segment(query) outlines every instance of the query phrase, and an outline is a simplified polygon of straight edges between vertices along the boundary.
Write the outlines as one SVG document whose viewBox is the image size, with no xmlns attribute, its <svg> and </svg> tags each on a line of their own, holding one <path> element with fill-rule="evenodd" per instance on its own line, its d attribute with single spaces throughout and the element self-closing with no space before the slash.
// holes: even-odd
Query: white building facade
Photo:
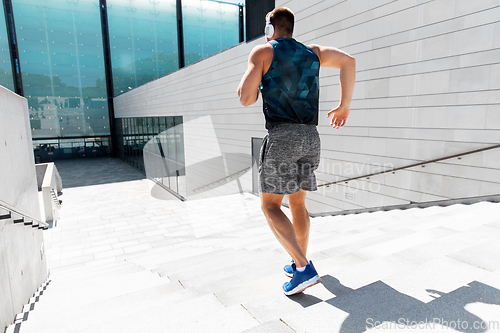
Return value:
<svg viewBox="0 0 500 333">
<path fill-rule="evenodd" d="M 320 1 L 276 0 L 276 6 L 287 6 L 295 12 L 296 21 L 294 37 L 305 44 L 329 45 L 342 49 L 356 58 L 357 76 L 350 116 L 344 128 L 333 130 L 325 114 L 337 105 L 340 91 L 338 70 L 322 69 L 320 75 L 320 119 L 318 128 L 322 141 L 321 164 L 317 173 L 318 185 L 458 154 L 463 155 L 440 161 L 323 187 L 307 196 L 310 213 L 331 212 L 375 207 L 493 195 L 500 193 L 500 148 L 466 155 L 471 150 L 490 147 L 500 142 L 500 0 L 471 1 L 465 0 L 379 0 L 373 1 L 343 0 Z M 247 66 L 248 55 L 254 46 L 266 42 L 263 37 L 226 50 L 114 98 L 115 120 L 138 117 L 182 117 L 185 171 L 181 176 L 182 195 L 186 199 L 254 190 L 256 144 L 266 135 L 261 100 L 247 108 L 241 106 L 237 97 L 236 89 Z"/>
</svg>

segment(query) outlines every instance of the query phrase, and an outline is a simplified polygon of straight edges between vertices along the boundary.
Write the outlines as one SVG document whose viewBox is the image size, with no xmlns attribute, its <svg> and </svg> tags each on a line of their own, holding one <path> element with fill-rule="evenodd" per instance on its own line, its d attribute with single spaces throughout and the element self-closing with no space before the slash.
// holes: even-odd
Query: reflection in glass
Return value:
<svg viewBox="0 0 500 333">
<path fill-rule="evenodd" d="M 54 160 L 90 157 L 103 157 L 109 155 L 110 137 L 102 137 L 100 138 L 77 138 L 65 139 L 67 138 L 33 140 L 33 149 L 36 163 L 41 163 L 56 161 Z"/>
<path fill-rule="evenodd" d="M 65 1 L 33 0 L 15 0 L 13 4 L 22 74 L 24 93 L 29 105 L 32 132 L 33 138 L 49 138 L 54 137 L 110 135 L 106 94 L 99 3 L 91 0 Z"/>
<path fill-rule="evenodd" d="M 195 0 L 183 0 L 182 3 L 185 58 L 185 64 L 188 65 L 239 43 L 239 6 L 231 4 L 217 2 L 213 1 Z"/>
<path fill-rule="evenodd" d="M 123 133 L 123 139 L 119 138 L 123 145 L 119 147 L 121 156 L 125 161 L 146 174 L 146 176 L 159 184 L 184 197 L 186 196 L 185 164 L 184 157 L 184 148 L 183 119 L 181 115 L 174 117 L 151 117 L 125 118 L 117 119 L 117 128 L 121 128 L 118 134 Z"/>
<path fill-rule="evenodd" d="M 176 0 L 107 0 L 107 6 L 113 73 L 114 95 L 118 95 L 131 89 L 158 78 L 178 69 L 178 55 L 176 19 Z"/>
<path fill-rule="evenodd" d="M 28 101 L 32 134 L 35 140 L 47 139 L 44 144 L 50 147 L 51 139 L 68 138 L 96 138 L 109 137 L 110 133 L 99 1 L 93 0 L 16 0 L 12 2 L 15 21 L 24 93 Z M 179 68 L 177 34 L 176 0 L 107 0 L 107 8 L 114 90 L 116 95 L 163 76 Z M 239 6 L 223 2 L 206 0 L 182 0 L 185 57 L 187 65 L 239 43 Z M 130 119 L 121 123 L 119 129 L 124 158 L 143 171 L 143 146 L 158 134 L 183 123 L 181 117 L 156 117 L 145 120 Z M 3 7 L 0 6 L 0 84 L 14 91 L 7 34 Z M 182 126 L 159 138 L 165 148 L 165 157 L 174 160 L 184 160 L 182 130 Z M 89 148 L 84 144 L 83 152 Z M 50 156 L 56 155 L 55 149 Z M 72 149 L 69 145 L 63 149 Z"/>
<path fill-rule="evenodd" d="M 4 10 L 3 6 L 0 6 L 0 84 L 11 91 L 15 91 L 13 80 L 11 62 L 9 48 L 8 37 L 6 27 L 5 19 Z"/>
</svg>

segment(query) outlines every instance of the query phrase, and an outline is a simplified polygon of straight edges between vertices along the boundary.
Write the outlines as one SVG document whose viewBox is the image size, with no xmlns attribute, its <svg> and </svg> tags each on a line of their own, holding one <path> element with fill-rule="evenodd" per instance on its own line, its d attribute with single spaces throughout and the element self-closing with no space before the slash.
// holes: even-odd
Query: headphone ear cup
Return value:
<svg viewBox="0 0 500 333">
<path fill-rule="evenodd" d="M 265 29 L 265 36 L 268 38 L 272 38 L 274 34 L 274 26 L 271 24 L 266 24 Z"/>
</svg>

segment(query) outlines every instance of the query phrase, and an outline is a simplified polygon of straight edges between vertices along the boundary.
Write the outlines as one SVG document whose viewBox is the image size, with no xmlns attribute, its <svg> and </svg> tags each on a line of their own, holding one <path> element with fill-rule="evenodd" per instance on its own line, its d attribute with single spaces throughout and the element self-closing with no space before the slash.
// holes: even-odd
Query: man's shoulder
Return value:
<svg viewBox="0 0 500 333">
<path fill-rule="evenodd" d="M 273 47 L 268 41 L 268 43 L 256 45 L 252 50 L 252 53 L 265 54 L 273 51 Z"/>
<path fill-rule="evenodd" d="M 322 47 L 319 45 L 315 44 L 311 44 L 307 46 L 315 51 L 320 49 Z"/>
<path fill-rule="evenodd" d="M 273 55 L 273 46 L 269 43 L 264 43 L 266 44 L 261 44 L 254 47 L 251 52 L 251 58 L 264 60 L 265 58 L 272 57 Z"/>
<path fill-rule="evenodd" d="M 321 46 L 316 44 L 311 44 L 307 46 L 315 53 L 318 58 L 319 59 L 320 59 L 321 53 Z"/>
</svg>

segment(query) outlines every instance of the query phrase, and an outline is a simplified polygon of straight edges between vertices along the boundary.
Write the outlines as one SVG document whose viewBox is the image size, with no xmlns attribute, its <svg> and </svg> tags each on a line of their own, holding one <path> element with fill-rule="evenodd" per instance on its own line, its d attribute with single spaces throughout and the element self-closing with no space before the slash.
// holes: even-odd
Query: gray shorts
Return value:
<svg viewBox="0 0 500 333">
<path fill-rule="evenodd" d="M 270 130 L 263 140 L 260 152 L 259 179 L 259 191 L 265 193 L 271 193 L 284 195 L 298 192 L 300 189 L 309 191 L 313 191 L 317 190 L 316 178 L 314 172 L 318 167 L 320 159 L 320 139 L 315 125 L 292 124 L 283 124 L 275 127 Z"/>
</svg>

